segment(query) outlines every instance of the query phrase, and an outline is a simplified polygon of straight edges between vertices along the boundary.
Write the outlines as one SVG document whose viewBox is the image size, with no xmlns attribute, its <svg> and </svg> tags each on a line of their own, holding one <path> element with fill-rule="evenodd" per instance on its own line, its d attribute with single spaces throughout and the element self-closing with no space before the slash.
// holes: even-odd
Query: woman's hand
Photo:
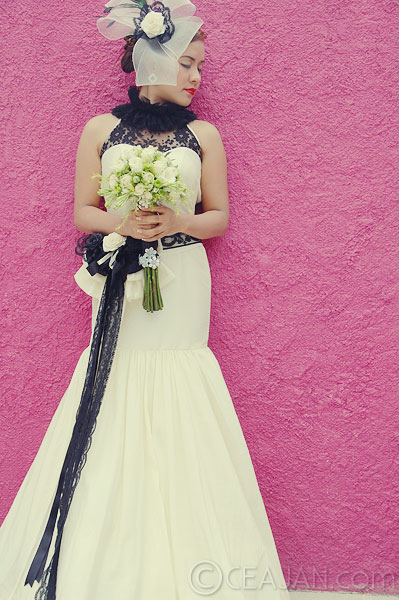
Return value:
<svg viewBox="0 0 399 600">
<path fill-rule="evenodd" d="M 151 209 L 141 209 L 136 213 L 132 212 L 131 220 L 134 224 L 132 226 L 137 236 L 145 241 L 154 241 L 166 235 L 171 235 L 180 231 L 180 219 L 174 210 L 163 205 L 156 205 Z"/>
</svg>

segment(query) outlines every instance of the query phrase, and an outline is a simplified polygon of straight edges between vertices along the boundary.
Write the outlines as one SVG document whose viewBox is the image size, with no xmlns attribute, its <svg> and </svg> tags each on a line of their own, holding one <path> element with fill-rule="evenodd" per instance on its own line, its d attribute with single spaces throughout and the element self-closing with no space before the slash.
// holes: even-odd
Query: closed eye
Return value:
<svg viewBox="0 0 399 600">
<path fill-rule="evenodd" d="M 192 66 L 190 65 L 186 65 L 182 63 L 180 63 L 181 65 L 182 66 L 186 68 L 190 68 Z M 201 74 L 202 69 L 203 68 L 197 70 L 200 72 Z"/>
</svg>

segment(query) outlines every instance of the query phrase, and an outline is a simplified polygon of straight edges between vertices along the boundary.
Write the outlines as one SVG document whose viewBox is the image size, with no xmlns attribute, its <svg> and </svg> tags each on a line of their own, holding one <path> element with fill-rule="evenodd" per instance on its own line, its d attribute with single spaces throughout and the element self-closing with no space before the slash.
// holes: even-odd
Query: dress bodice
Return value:
<svg viewBox="0 0 399 600">
<path fill-rule="evenodd" d="M 200 185 L 201 177 L 202 151 L 200 143 L 197 136 L 188 124 L 168 132 L 153 133 L 146 130 L 140 130 L 126 124 L 120 119 L 105 141 L 101 149 L 100 154 L 103 175 L 108 176 L 113 162 L 117 156 L 121 146 L 126 145 L 140 145 L 144 147 L 153 145 L 163 152 L 169 152 L 169 156 L 179 170 L 182 180 L 191 192 L 191 200 L 190 205 L 184 203 L 181 208 L 181 212 L 195 213 L 195 204 L 201 202 L 201 189 Z M 108 211 L 122 216 L 126 215 L 126 207 L 117 209 L 109 207 Z"/>
</svg>

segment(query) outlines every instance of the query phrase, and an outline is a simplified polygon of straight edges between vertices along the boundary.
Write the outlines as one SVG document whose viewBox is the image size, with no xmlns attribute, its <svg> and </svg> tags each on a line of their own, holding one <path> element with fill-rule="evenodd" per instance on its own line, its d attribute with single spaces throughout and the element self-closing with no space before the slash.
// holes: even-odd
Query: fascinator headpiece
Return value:
<svg viewBox="0 0 399 600">
<path fill-rule="evenodd" d="M 177 85 L 178 65 L 177 61 L 203 23 L 201 19 L 194 15 L 196 8 L 189 0 L 167 0 L 163 1 L 131 0 L 110 0 L 105 6 L 104 12 L 108 15 L 97 19 L 97 26 L 100 33 L 110 40 L 115 40 L 131 35 L 137 40 L 133 48 L 132 57 L 134 69 L 136 73 L 136 86 L 165 84 L 170 85 Z"/>
</svg>

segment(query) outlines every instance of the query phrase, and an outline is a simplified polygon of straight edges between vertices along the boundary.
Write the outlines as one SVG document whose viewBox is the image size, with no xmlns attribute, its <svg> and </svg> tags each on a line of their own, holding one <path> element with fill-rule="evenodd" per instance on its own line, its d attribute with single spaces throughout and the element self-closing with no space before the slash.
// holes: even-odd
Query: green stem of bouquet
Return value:
<svg viewBox="0 0 399 600">
<path fill-rule="evenodd" d="M 143 307 L 146 311 L 151 312 L 157 311 L 163 309 L 163 303 L 159 285 L 158 268 L 154 269 L 151 267 L 144 267 L 144 286 L 143 303 Z"/>
<path fill-rule="evenodd" d="M 160 289 L 159 283 L 159 279 L 158 268 L 154 269 L 152 269 L 152 276 L 153 284 L 152 289 L 154 294 L 154 298 L 153 302 L 155 307 L 155 310 L 161 310 L 163 307 L 163 302 Z"/>
</svg>

